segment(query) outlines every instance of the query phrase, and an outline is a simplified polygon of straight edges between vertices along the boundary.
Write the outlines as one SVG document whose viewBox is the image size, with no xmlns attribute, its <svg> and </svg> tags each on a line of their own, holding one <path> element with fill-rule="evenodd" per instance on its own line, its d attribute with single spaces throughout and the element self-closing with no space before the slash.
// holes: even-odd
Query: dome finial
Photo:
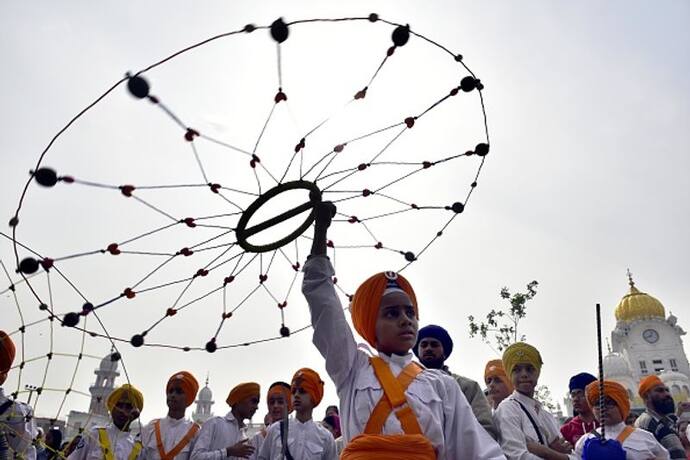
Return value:
<svg viewBox="0 0 690 460">
<path fill-rule="evenodd" d="M 635 284 L 633 280 L 631 271 L 630 271 L 628 267 L 627 271 L 627 275 L 629 280 L 629 286 L 632 288 L 636 287 L 635 286 Z"/>
<path fill-rule="evenodd" d="M 207 370 L 206 382 L 205 380 L 205 384 L 208 388 L 209 381 L 209 378 L 210 374 Z"/>
</svg>

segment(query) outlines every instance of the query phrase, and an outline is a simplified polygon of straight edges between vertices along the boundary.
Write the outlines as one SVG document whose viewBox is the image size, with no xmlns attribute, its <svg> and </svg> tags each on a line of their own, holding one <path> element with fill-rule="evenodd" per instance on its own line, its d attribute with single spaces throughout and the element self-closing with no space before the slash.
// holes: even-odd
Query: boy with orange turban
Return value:
<svg viewBox="0 0 690 460">
<path fill-rule="evenodd" d="M 670 458 L 667 450 L 658 443 L 652 434 L 644 430 L 627 426 L 624 422 L 630 411 L 630 401 L 627 391 L 621 384 L 611 381 L 604 381 L 604 389 L 603 412 L 599 405 L 600 392 L 600 381 L 596 380 L 586 385 L 586 398 L 594 413 L 597 420 L 605 425 L 606 439 L 616 439 L 622 446 L 627 460 L 666 460 Z M 592 431 L 579 439 L 574 449 L 580 457 L 589 450 L 589 443 L 600 443 L 596 435 Z M 613 459 L 613 455 L 609 453 L 606 460 Z M 595 430 L 600 436 L 601 426 Z"/>
<path fill-rule="evenodd" d="M 266 439 L 258 456 L 258 460 L 301 459 L 312 459 L 333 460 L 337 459 L 334 439 L 330 432 L 319 424 L 314 422 L 312 417 L 313 409 L 319 405 L 323 397 L 324 384 L 318 373 L 308 368 L 302 368 L 295 373 L 291 382 L 292 402 L 295 412 L 295 417 L 288 420 L 287 430 L 283 421 L 273 424 L 269 427 Z"/>
<path fill-rule="evenodd" d="M 504 459 L 501 449 L 476 420 L 468 403 L 454 379 L 438 370 L 423 369 L 413 361 L 412 349 L 416 342 L 418 325 L 417 299 L 409 282 L 402 276 L 393 272 L 379 273 L 366 280 L 357 290 L 351 302 L 350 311 L 355 329 L 376 351 L 366 352 L 359 348 L 347 322 L 333 283 L 334 270 L 326 254 L 327 230 L 335 210 L 331 203 L 322 203 L 316 207 L 315 231 L 311 254 L 304 267 L 303 292 L 309 304 L 314 331 L 313 342 L 326 360 L 326 368 L 335 385 L 340 399 L 341 427 L 346 447 L 341 456 L 344 460 L 402 458 L 411 460 L 444 459 Z"/>
<path fill-rule="evenodd" d="M 246 434 L 246 427 L 244 421 L 252 418 L 258 407 L 260 399 L 260 387 L 258 383 L 250 382 L 237 385 L 230 392 L 226 401 L 232 409 L 224 416 L 219 416 L 211 418 L 204 423 L 199 433 L 192 451 L 191 460 L 216 460 L 248 458 L 254 454 L 255 448 L 249 441 Z"/>
<path fill-rule="evenodd" d="M 490 402 L 494 411 L 497 408 L 499 404 L 513 392 L 513 388 L 512 384 L 507 376 L 503 367 L 503 362 L 499 359 L 488 361 L 485 367 L 484 379 L 488 392 L 487 398 Z"/>
<path fill-rule="evenodd" d="M 494 420 L 499 431 L 500 444 L 508 460 L 530 460 L 543 459 L 574 460 L 578 457 L 572 453 L 572 445 L 562 438 L 556 418 L 534 399 L 534 395 L 543 362 L 540 354 L 536 348 L 526 343 L 520 342 L 511 345 L 504 350 L 502 360 L 506 375 L 510 377 L 515 391 L 500 403 L 494 414 Z"/>
<path fill-rule="evenodd" d="M 251 438 L 251 444 L 255 449 L 255 455 L 260 451 L 267 434 L 268 427 L 272 424 L 285 418 L 292 412 L 291 393 L 291 388 L 288 383 L 281 381 L 277 381 L 270 385 L 267 395 L 267 403 L 268 413 L 265 418 L 265 428 L 263 428 Z"/>
<path fill-rule="evenodd" d="M 6 396 L 2 386 L 6 380 L 15 358 L 16 351 L 14 343 L 10 337 L 5 332 L 0 330 L 0 458 L 12 458 L 19 457 L 26 458 L 31 456 L 35 457 L 35 451 L 32 442 L 37 433 L 31 407 Z"/>
<path fill-rule="evenodd" d="M 185 417 L 186 410 L 195 400 L 199 387 L 197 380 L 190 372 L 180 371 L 171 376 L 166 385 L 166 402 L 169 410 L 165 418 L 153 420 L 142 429 L 141 436 L 143 446 L 144 446 L 140 460 L 189 460 L 192 452 L 197 433 L 201 429 L 199 425 Z"/>
<path fill-rule="evenodd" d="M 141 452 L 142 446 L 140 442 L 136 441 L 130 430 L 131 423 L 138 418 L 143 409 L 144 401 L 142 393 L 130 384 L 124 384 L 115 389 L 107 398 L 106 405 L 113 421 L 104 427 L 92 427 L 81 439 L 76 448 L 69 456 L 68 460 L 136 460 Z"/>
<path fill-rule="evenodd" d="M 668 387 L 657 375 L 650 375 L 640 381 L 638 392 L 645 404 L 646 410 L 635 420 L 635 426 L 651 432 L 655 437 L 669 452 L 671 459 L 686 459 L 684 447 L 676 428 L 677 420 L 675 413 L 675 403 Z"/>
</svg>

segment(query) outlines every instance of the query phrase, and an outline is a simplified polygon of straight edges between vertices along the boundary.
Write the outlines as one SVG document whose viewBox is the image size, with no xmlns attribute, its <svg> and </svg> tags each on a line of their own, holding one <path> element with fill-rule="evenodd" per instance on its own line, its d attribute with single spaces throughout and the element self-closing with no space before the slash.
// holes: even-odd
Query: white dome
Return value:
<svg viewBox="0 0 690 460">
<path fill-rule="evenodd" d="M 605 378 L 620 376 L 631 376 L 631 372 L 630 367 L 625 357 L 621 354 L 617 352 L 614 352 L 604 357 L 604 372 Z"/>
<path fill-rule="evenodd" d="M 118 362 L 111 359 L 111 355 L 107 355 L 102 359 L 100 363 L 99 370 L 109 372 L 116 372 L 118 367 Z"/>
<path fill-rule="evenodd" d="M 200 390 L 198 396 L 198 400 L 201 401 L 207 401 L 211 402 L 213 398 L 212 396 L 212 392 L 208 386 L 206 386 Z"/>
<path fill-rule="evenodd" d="M 679 372 L 665 370 L 659 374 L 660 379 L 666 384 L 668 385 L 672 383 L 681 383 L 688 384 L 690 381 L 687 376 Z"/>
</svg>

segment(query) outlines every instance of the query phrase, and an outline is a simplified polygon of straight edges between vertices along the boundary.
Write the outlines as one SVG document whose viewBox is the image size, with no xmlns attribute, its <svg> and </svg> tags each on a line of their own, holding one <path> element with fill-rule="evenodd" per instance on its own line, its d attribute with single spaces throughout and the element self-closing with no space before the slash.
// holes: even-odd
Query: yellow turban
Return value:
<svg viewBox="0 0 690 460">
<path fill-rule="evenodd" d="M 323 397 L 324 389 L 324 383 L 321 379 L 318 373 L 311 369 L 307 368 L 302 368 L 294 374 L 291 385 L 292 388 L 299 387 L 303 388 L 310 396 L 314 407 L 318 406 Z"/>
<path fill-rule="evenodd" d="M 144 403 L 143 394 L 133 386 L 129 384 L 124 384 L 115 389 L 108 397 L 106 403 L 108 410 L 112 413 L 115 406 L 119 401 L 125 398 L 135 407 L 141 412 L 143 409 Z"/>
<path fill-rule="evenodd" d="M 180 371 L 171 376 L 168 381 L 166 387 L 166 392 L 173 383 L 179 383 L 183 390 L 185 395 L 185 403 L 188 408 L 194 401 L 198 392 L 199 384 L 193 375 L 186 371 Z"/>
<path fill-rule="evenodd" d="M 620 383 L 604 380 L 604 395 L 614 400 L 616 403 L 624 420 L 630 412 L 630 400 L 626 390 Z M 600 394 L 599 380 L 596 380 L 587 385 L 586 390 L 586 397 L 589 404 L 592 408 L 597 407 Z"/>
<path fill-rule="evenodd" d="M 523 342 L 517 342 L 505 349 L 502 358 L 502 362 L 507 376 L 512 380 L 512 374 L 514 367 L 518 364 L 523 364 L 528 363 L 534 366 L 537 370 L 541 369 L 543 363 L 539 352 L 535 347 Z"/>
<path fill-rule="evenodd" d="M 376 347 L 376 322 L 378 317 L 381 300 L 388 283 L 391 272 L 374 274 L 359 286 L 354 295 L 350 307 L 351 315 L 354 327 L 361 337 L 363 337 L 372 347 Z M 397 278 L 393 281 L 411 298 L 417 320 L 419 316 L 418 314 L 417 301 L 414 291 L 408 281 L 401 275 L 397 274 Z"/>
<path fill-rule="evenodd" d="M 230 392 L 226 400 L 227 404 L 232 407 L 239 402 L 245 399 L 253 396 L 260 397 L 260 384 L 253 382 L 248 382 L 246 383 L 242 383 L 234 387 Z"/>
<path fill-rule="evenodd" d="M 485 367 L 484 379 L 486 384 L 489 377 L 498 377 L 507 387 L 512 393 L 513 387 L 511 380 L 508 378 L 504 368 L 502 360 L 496 359 L 488 362 Z"/>
<path fill-rule="evenodd" d="M 650 391 L 655 387 L 659 385 L 665 385 L 661 379 L 656 375 L 650 375 L 643 379 L 639 384 L 638 393 L 642 399 L 645 399 L 646 394 Z"/>
<path fill-rule="evenodd" d="M 0 330 L 0 373 L 4 373 L 8 372 L 12 365 L 15 357 L 16 349 L 13 341 L 4 331 Z"/>
</svg>

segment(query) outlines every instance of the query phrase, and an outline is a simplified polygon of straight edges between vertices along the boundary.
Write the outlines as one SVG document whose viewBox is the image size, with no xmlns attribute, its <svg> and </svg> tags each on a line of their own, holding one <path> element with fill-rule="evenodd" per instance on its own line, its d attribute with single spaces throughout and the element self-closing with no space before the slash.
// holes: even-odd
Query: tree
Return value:
<svg viewBox="0 0 690 460">
<path fill-rule="evenodd" d="M 525 335 L 520 335 L 518 329 L 520 321 L 526 317 L 527 309 L 527 302 L 533 298 L 537 293 L 536 289 L 538 282 L 535 279 L 526 285 L 527 292 L 523 293 L 517 292 L 512 295 L 507 287 L 503 287 L 500 292 L 500 297 L 508 302 L 507 306 L 492 309 L 486 316 L 486 322 L 477 322 L 473 315 L 468 316 L 470 333 L 470 337 L 480 336 L 482 340 L 486 343 L 496 352 L 500 353 L 511 344 L 516 342 L 525 340 Z M 491 341 L 495 341 L 495 348 Z M 493 334 L 493 338 L 489 335 Z"/>
</svg>

